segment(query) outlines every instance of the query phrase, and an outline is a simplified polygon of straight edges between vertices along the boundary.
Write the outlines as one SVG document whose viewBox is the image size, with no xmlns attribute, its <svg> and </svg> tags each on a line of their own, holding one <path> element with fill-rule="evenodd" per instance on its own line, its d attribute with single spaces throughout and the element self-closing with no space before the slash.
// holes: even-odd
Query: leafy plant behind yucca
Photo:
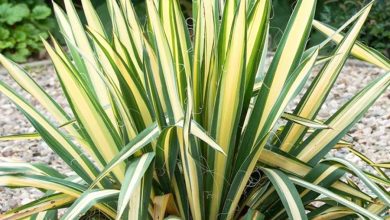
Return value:
<svg viewBox="0 0 390 220">
<path fill-rule="evenodd" d="M 88 215 L 99 213 L 113 219 L 240 219 L 284 219 L 347 218 L 364 217 L 381 220 L 390 205 L 389 194 L 384 190 L 390 183 L 382 168 L 388 168 L 388 164 L 376 164 L 352 149 L 352 145 L 341 139 L 390 84 L 390 73 L 384 74 L 370 83 L 326 121 L 317 122 L 316 117 L 349 54 L 390 71 L 390 61 L 355 40 L 370 10 L 371 2 L 337 31 L 312 19 L 316 2 L 311 0 L 299 0 L 268 70 L 263 67 L 266 58 L 271 0 L 213 1 L 198 0 L 193 2 L 193 30 L 189 30 L 176 0 L 146 0 L 148 23 L 142 26 L 138 20 L 130 1 L 108 1 L 113 27 L 110 40 L 89 0 L 82 0 L 88 27 L 82 26 L 71 1 L 65 1 L 66 13 L 56 5 L 55 12 L 70 53 L 66 53 L 53 38 L 53 47 L 44 41 L 73 114 L 74 119 L 67 115 L 56 102 L 19 67 L 2 56 L 0 61 L 19 85 L 39 101 L 57 121 L 52 122 L 6 84 L 0 81 L 0 90 L 15 103 L 35 128 L 41 137 L 74 171 L 74 176 L 65 176 L 42 164 L 14 163 L 0 163 L 0 184 L 9 187 L 37 187 L 46 193 L 43 198 L 3 214 L 1 219 L 17 219 L 33 215 L 37 219 L 55 215 L 58 208 L 69 207 L 61 219 L 78 219 L 89 210 L 94 209 Z M 323 158 L 334 147 L 348 147 L 375 169 L 377 174 L 363 172 L 347 161 L 336 158 Z M 324 64 L 293 113 L 283 112 L 287 105 L 303 88 L 314 66 Z M 330 38 L 314 48 L 305 48 L 312 25 Z M 339 180 L 346 173 L 351 173 L 365 183 L 371 194 L 364 193 L 351 181 Z M 329 57 L 318 57 L 319 50 L 331 39 L 339 45 Z M 289 121 L 286 125 L 275 127 L 280 117 Z M 2 141 L 24 137 L 20 135 L 1 137 Z M 353 25 L 347 34 L 341 32 L 349 24 Z"/>
</svg>

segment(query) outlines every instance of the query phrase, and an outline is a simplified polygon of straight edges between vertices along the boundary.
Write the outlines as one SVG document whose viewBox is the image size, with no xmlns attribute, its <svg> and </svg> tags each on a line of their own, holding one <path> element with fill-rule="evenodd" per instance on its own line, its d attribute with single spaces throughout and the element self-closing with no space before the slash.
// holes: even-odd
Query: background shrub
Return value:
<svg viewBox="0 0 390 220">
<path fill-rule="evenodd" d="M 368 17 L 367 22 L 362 31 L 359 40 L 372 47 L 389 57 L 390 53 L 390 0 L 377 0 Z M 353 15 L 369 2 L 368 0 L 321 0 L 317 2 L 316 15 L 315 19 L 319 20 L 334 27 L 339 27 Z M 279 16 L 274 16 L 271 20 L 271 27 L 270 31 L 272 38 L 272 42 L 270 45 L 272 49 L 276 48 L 280 38 L 287 23 L 296 1 L 292 0 L 275 0 L 273 3 L 273 14 L 277 14 Z M 325 38 L 319 33 L 314 33 L 311 38 L 310 45 L 316 45 Z M 333 49 L 333 47 L 329 47 L 328 50 Z"/>
<path fill-rule="evenodd" d="M 24 1 L 12 0 L 0 0 L 0 52 L 11 59 L 17 62 L 25 62 L 30 55 L 40 52 L 43 48 L 40 37 L 46 39 L 48 36 L 47 31 L 54 27 L 54 20 L 51 16 L 52 12 L 50 8 L 44 0 L 28 0 Z"/>
<path fill-rule="evenodd" d="M 388 57 L 390 56 L 390 1 L 386 0 L 379 0 L 374 6 L 367 20 L 367 25 L 365 25 L 360 36 L 360 40 L 366 44 L 378 50 L 384 54 Z M 350 16 L 358 11 L 361 7 L 367 3 L 367 1 L 360 0 L 356 1 L 346 0 L 340 0 L 336 1 L 332 0 L 327 0 L 324 4 L 319 14 L 320 16 L 320 20 L 324 22 L 333 26 L 339 26 L 343 24 Z"/>
</svg>

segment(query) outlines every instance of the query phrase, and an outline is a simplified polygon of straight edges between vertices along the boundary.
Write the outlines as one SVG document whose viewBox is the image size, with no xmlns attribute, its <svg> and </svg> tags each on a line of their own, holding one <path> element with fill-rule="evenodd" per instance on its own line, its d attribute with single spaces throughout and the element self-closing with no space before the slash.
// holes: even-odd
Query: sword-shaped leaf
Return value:
<svg viewBox="0 0 390 220">
<path fill-rule="evenodd" d="M 390 206 L 390 198 L 388 193 L 383 191 L 383 190 L 370 180 L 365 173 L 361 171 L 361 170 L 351 163 L 345 160 L 338 158 L 328 158 L 322 161 L 333 161 L 343 165 L 352 171 L 352 173 L 359 177 L 360 180 L 379 198 L 383 201 L 384 201 L 386 205 Z"/>
<path fill-rule="evenodd" d="M 170 102 L 165 103 L 168 110 L 168 116 L 172 124 L 183 118 L 183 110 L 181 105 L 177 82 L 177 74 L 175 70 L 173 60 L 172 51 L 170 51 L 169 44 L 163 29 L 162 23 L 157 11 L 155 3 L 151 0 L 146 0 L 147 11 L 148 13 L 150 25 L 153 32 L 151 37 L 153 43 L 158 57 L 158 62 L 161 69 L 160 75 L 160 79 L 164 86 L 162 86 L 164 95 Z"/>
<path fill-rule="evenodd" d="M 390 84 L 390 73 L 386 73 L 370 83 L 362 90 L 343 106 L 330 118 L 324 123 L 328 125 L 333 129 L 321 130 L 322 131 L 317 130 L 312 134 L 300 145 L 299 145 L 294 153 L 301 161 L 308 162 L 311 164 L 316 164 L 346 133 L 363 115 L 373 103 L 387 88 Z"/>
<path fill-rule="evenodd" d="M 86 133 L 96 147 L 95 153 L 104 159 L 103 164 L 107 163 L 116 155 L 120 148 L 121 142 L 117 132 L 104 110 L 91 93 L 87 86 L 86 88 L 77 76 L 78 73 L 73 69 L 67 65 L 57 52 L 53 50 L 47 42 L 44 42 L 46 48 L 51 58 L 56 69 L 56 71 L 63 86 L 65 94 L 74 113 L 79 125 L 85 129 Z M 122 181 L 124 173 L 124 164 L 120 164 L 114 171 L 116 178 Z"/>
<path fill-rule="evenodd" d="M 317 185 L 308 182 L 302 179 L 290 176 L 289 178 L 293 183 L 301 186 L 329 197 L 349 208 L 364 216 L 368 217 L 370 219 L 380 220 L 382 218 L 376 215 L 362 207 L 361 207 L 350 201 L 334 193 L 329 190 Z"/>
<path fill-rule="evenodd" d="M 300 161 L 295 158 L 294 157 L 283 152 L 272 151 L 268 149 L 264 149 L 259 157 L 259 161 L 261 165 L 266 166 L 273 168 L 277 168 L 282 170 L 282 171 L 296 175 L 301 178 L 306 176 L 310 172 L 312 168 L 311 166 Z M 359 190 L 357 190 L 344 183 L 340 181 L 335 181 L 331 186 L 331 188 L 351 197 L 355 197 L 361 199 L 365 201 L 373 202 L 373 200 L 370 196 Z"/>
<path fill-rule="evenodd" d="M 0 141 L 7 141 L 22 140 L 41 139 L 41 137 L 39 133 L 37 132 L 31 132 L 33 133 L 16 134 L 10 135 L 0 136 Z M 73 119 L 59 126 L 58 127 L 58 128 L 62 128 L 72 124 L 76 121 Z"/>
<path fill-rule="evenodd" d="M 230 172 L 232 163 L 226 163 L 233 159 L 233 155 L 237 134 L 238 125 L 240 121 L 241 117 L 242 106 L 244 98 L 246 58 L 246 30 L 247 26 L 246 15 L 246 1 L 240 1 L 239 7 L 236 13 L 225 13 L 223 23 L 229 26 L 230 18 L 232 19 L 232 28 L 224 31 L 231 33 L 231 38 L 225 39 L 230 44 L 222 45 L 221 53 L 227 53 L 224 55 L 220 54 L 221 62 L 223 62 L 223 67 L 221 70 L 220 82 L 218 86 L 212 125 L 211 126 L 211 134 L 227 155 L 216 154 L 215 151 L 209 151 L 208 159 L 210 168 L 214 170 L 211 181 L 213 194 L 211 201 L 209 218 L 213 219 L 219 214 L 222 196 L 224 189 L 224 182 L 227 174 Z M 234 4 L 232 0 L 228 0 L 225 10 L 228 10 L 229 4 Z M 226 33 L 222 38 L 229 37 Z M 229 49 L 222 47 L 227 47 L 228 45 Z M 222 59 L 226 56 L 226 60 Z"/>
<path fill-rule="evenodd" d="M 13 162 L 0 162 L 0 170 L 1 172 L 12 173 L 23 173 L 41 175 L 54 176 L 52 177 L 64 178 L 65 176 L 54 169 L 45 164 L 41 163 L 33 163 Z"/>
<path fill-rule="evenodd" d="M 91 184 L 89 188 L 91 189 L 97 184 L 107 175 L 119 164 L 120 164 L 141 149 L 152 142 L 153 141 L 159 136 L 161 131 L 160 130 L 155 123 L 154 123 L 143 131 L 141 132 L 132 140 L 118 152 L 115 156 L 94 180 L 92 184 Z"/>
<path fill-rule="evenodd" d="M 101 203 L 108 201 L 113 201 L 117 198 L 119 194 L 119 190 L 114 190 L 106 189 L 104 190 L 88 190 L 82 193 L 81 195 L 67 210 L 61 218 L 61 220 L 73 219 L 77 220 L 81 218 L 90 208 L 96 204 Z M 107 206 L 106 210 L 110 212 L 106 213 L 104 213 L 111 217 L 115 217 L 116 214 L 114 210 Z"/>
<path fill-rule="evenodd" d="M 56 5 L 55 6 L 56 17 L 62 18 L 61 19 L 60 27 L 67 29 L 65 33 L 68 39 L 68 44 L 74 44 L 78 46 L 86 55 L 88 57 L 87 62 L 75 51 L 71 48 L 72 57 L 76 60 L 76 65 L 83 78 L 86 79 L 86 84 L 93 92 L 96 96 L 102 106 L 110 105 L 110 101 L 108 92 L 105 88 L 104 84 L 102 80 L 99 76 L 95 68 L 99 66 L 95 56 L 91 45 L 88 39 L 85 31 L 75 8 L 72 2 L 68 0 L 64 1 L 66 9 L 67 15 Z M 108 112 L 109 117 L 114 123 L 114 119 L 110 108 Z"/>
<path fill-rule="evenodd" d="M 289 76 L 293 73 L 300 63 L 303 53 L 311 28 L 316 5 L 316 1 L 308 0 L 301 0 L 296 3 L 294 11 L 288 24 L 263 82 L 253 109 L 249 119 L 241 141 L 239 155 L 248 155 L 248 151 L 271 130 L 274 122 L 277 118 L 270 117 L 270 113 L 275 112 L 270 110 L 272 110 L 277 102 Z M 286 99 L 284 100 L 291 101 Z"/>
<path fill-rule="evenodd" d="M 129 204 L 130 199 L 136 188 L 140 183 L 142 178 L 143 178 L 146 171 L 149 167 L 153 159 L 154 159 L 155 153 L 147 153 L 143 155 L 139 158 L 132 160 L 127 168 L 124 181 L 123 186 L 120 191 L 118 202 L 117 214 L 116 219 L 121 219 L 125 209 Z M 128 218 L 137 218 L 138 216 L 133 215 Z"/>
<path fill-rule="evenodd" d="M 361 15 L 349 32 L 346 38 L 339 44 L 334 53 L 339 55 L 335 56 L 327 63 L 325 65 L 318 74 L 310 86 L 294 111 L 295 114 L 308 119 L 315 119 L 315 118 L 331 89 L 348 57 L 356 39 L 367 17 L 373 3 L 373 1 L 360 11 Z M 282 133 L 282 142 L 279 147 L 284 151 L 288 152 L 301 141 L 305 134 L 306 128 L 302 126 L 290 123 L 288 123 Z"/>
<path fill-rule="evenodd" d="M 7 85 L 0 81 L 0 91 L 16 104 L 22 112 L 49 146 L 81 177 L 89 183 L 97 174 L 97 169 L 89 159 L 85 157 L 84 153 L 74 144 L 60 131 L 53 125 L 40 113 L 35 109 L 26 101 L 12 89 Z"/>
<path fill-rule="evenodd" d="M 358 41 L 357 40 L 352 48 L 351 53 L 351 54 L 357 58 L 367 62 L 371 63 L 380 67 L 386 70 L 390 70 L 390 60 L 386 57 L 378 52 L 374 49 L 369 47 Z M 334 33 L 335 29 L 320 22 L 316 20 L 314 21 L 313 22 L 313 27 L 317 30 L 329 37 L 332 37 L 332 40 L 338 44 L 344 40 L 345 36 L 346 35 L 341 33 L 335 34 Z"/>
<path fill-rule="evenodd" d="M 109 62 L 109 64 L 115 72 L 116 77 L 120 86 L 120 90 L 127 106 L 132 106 L 132 110 L 130 113 L 137 126 L 138 130 L 143 130 L 144 128 L 152 123 L 152 114 L 146 92 L 142 84 L 137 75 L 129 69 L 129 67 L 124 63 L 123 59 L 119 56 L 115 50 L 104 37 L 93 31 L 91 31 L 91 35 L 97 44 L 96 46 L 100 48 Z"/>
<path fill-rule="evenodd" d="M 42 87 L 35 82 L 28 73 L 23 70 L 20 66 L 4 57 L 4 56 L 0 54 L 0 63 L 7 69 L 9 73 L 16 82 L 25 90 L 29 93 L 36 99 L 38 100 L 40 104 L 44 106 L 49 112 L 51 114 L 55 117 L 59 124 L 63 124 L 69 122 L 70 118 L 65 112 L 59 104 L 54 101 L 52 97 L 43 90 Z M 81 135 L 76 129 L 75 127 L 71 126 L 65 129 L 72 135 L 78 137 Z"/>
<path fill-rule="evenodd" d="M 0 215 L 0 219 L 22 219 L 28 217 L 37 213 L 41 213 L 51 209 L 63 207 L 67 205 L 75 200 L 75 197 L 60 193 L 55 193 L 57 194 L 53 194 L 45 196 L 39 199 L 21 206 L 11 210 L 7 211 L 7 212 Z M 37 220 L 41 219 L 38 215 L 35 219 Z M 30 217 L 30 219 L 34 219 L 34 217 Z M 57 216 L 54 217 L 57 218 Z"/>
<path fill-rule="evenodd" d="M 314 65 L 319 52 L 319 47 L 311 48 L 310 51 L 299 66 L 296 69 L 288 78 L 285 83 L 285 85 L 279 93 L 272 96 L 278 97 L 274 101 L 273 106 L 263 112 L 266 114 L 265 119 L 261 119 L 263 124 L 257 125 L 263 129 L 271 131 L 271 130 L 275 125 L 277 121 L 282 115 L 289 102 L 295 97 L 296 97 L 303 87 L 309 76 Z M 247 133 L 251 133 L 250 129 L 251 129 L 252 116 L 247 117 L 247 124 L 244 124 L 245 129 L 240 146 L 237 157 L 237 164 L 235 168 L 237 169 L 240 164 L 245 158 L 246 155 L 253 149 L 243 144 L 246 144 L 248 140 L 244 138 L 250 138 L 244 134 Z M 254 114 L 256 110 L 256 103 L 252 110 Z"/>
<path fill-rule="evenodd" d="M 288 113 L 284 112 L 281 117 L 286 120 L 305 126 L 309 128 L 320 129 L 331 129 L 328 125 L 315 121 L 304 118 L 293 114 Z"/>
<path fill-rule="evenodd" d="M 275 188 L 279 196 L 279 197 L 288 213 L 289 219 L 298 220 L 302 220 L 307 219 L 304 206 L 303 206 L 301 198 L 297 190 L 293 184 L 285 174 L 280 171 L 266 168 L 263 168 L 263 170 Z"/>
</svg>

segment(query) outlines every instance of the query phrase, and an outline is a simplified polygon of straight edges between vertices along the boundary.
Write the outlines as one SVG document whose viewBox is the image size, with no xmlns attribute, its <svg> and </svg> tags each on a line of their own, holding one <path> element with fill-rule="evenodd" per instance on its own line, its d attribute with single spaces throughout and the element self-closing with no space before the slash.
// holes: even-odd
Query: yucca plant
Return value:
<svg viewBox="0 0 390 220">
<path fill-rule="evenodd" d="M 55 5 L 55 14 L 67 44 L 67 52 L 52 38 L 52 45 L 44 41 L 72 112 L 69 116 L 23 69 L 0 55 L 0 61 L 19 85 L 45 107 L 55 121 L 49 120 L 49 115 L 43 115 L 9 86 L 0 80 L 0 91 L 10 98 L 36 129 L 37 133 L 6 136 L 1 140 L 40 137 L 60 156 L 73 172 L 72 176 L 66 176 L 43 164 L 0 162 L 0 185 L 8 187 L 35 187 L 46 193 L 44 197 L 3 214 L 0 219 L 55 219 L 59 208 L 67 208 L 61 219 L 95 218 L 122 219 L 338 219 L 358 218 L 383 219 L 390 205 L 390 197 L 385 188 L 390 186 L 390 181 L 383 169 L 389 168 L 389 164 L 377 164 L 355 150 L 342 138 L 390 84 L 390 72 L 378 77 L 341 107 L 333 116 L 323 122 L 315 119 L 349 54 L 390 71 L 390 61 L 361 43 L 355 41 L 373 3 L 369 4 L 337 30 L 313 20 L 316 0 L 299 0 L 269 67 L 265 68 L 271 4 L 270 0 L 193 0 L 193 29 L 188 27 L 177 0 L 146 0 L 148 22 L 141 25 L 129 0 L 107 0 L 113 27 L 112 33 L 107 34 L 89 0 L 82 1 L 88 26 L 83 27 L 70 0 L 65 3 L 66 12 Z M 344 147 L 349 149 L 375 169 L 376 173 L 364 172 L 346 160 L 326 156 L 331 149 Z M 285 112 L 286 107 L 304 88 L 315 65 L 323 65 L 292 113 Z M 327 40 L 313 48 L 306 48 L 312 26 L 328 36 Z M 327 57 L 319 57 L 319 52 L 331 39 L 339 46 Z M 350 179 L 342 178 L 348 172 L 365 184 L 370 193 L 365 193 Z M 346 34 L 342 32 L 347 26 L 351 26 Z"/>
</svg>

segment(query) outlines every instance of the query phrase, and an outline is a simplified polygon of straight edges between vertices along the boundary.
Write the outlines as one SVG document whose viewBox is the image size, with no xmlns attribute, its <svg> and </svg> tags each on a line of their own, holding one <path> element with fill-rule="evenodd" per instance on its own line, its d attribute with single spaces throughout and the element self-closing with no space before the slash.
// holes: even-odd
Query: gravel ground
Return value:
<svg viewBox="0 0 390 220">
<path fill-rule="evenodd" d="M 389 89 L 375 104 L 364 117 L 360 122 L 356 124 L 349 134 L 349 139 L 353 141 L 355 148 L 369 157 L 375 162 L 385 162 L 390 161 L 390 93 Z M 338 108 L 355 94 L 359 90 L 371 80 L 384 73 L 381 69 L 355 61 L 349 61 L 343 70 L 334 88 L 330 94 L 325 105 L 319 114 L 320 118 L 325 119 L 335 112 Z M 16 141 L 0 142 L 0 161 L 6 161 L 11 160 L 30 162 L 39 162 L 46 163 L 62 172 L 68 172 L 67 166 L 48 148 L 46 144 L 34 139 L 33 141 Z M 32 132 L 35 131 L 18 110 L 8 100 L 4 95 L 0 94 L 0 135 Z M 2 212 L 33 200 L 43 195 L 37 190 L 29 188 L 25 189 L 9 189 L 0 187 L 0 212 Z M 33 78 L 48 91 L 51 96 L 56 100 L 68 111 L 68 109 L 52 67 L 50 66 L 42 66 L 30 69 Z M 344 157 L 364 168 L 366 167 L 363 162 L 346 150 L 333 151 L 332 154 L 339 157 Z M 5 72 L 0 70 L 0 79 L 15 86 Z M 27 96 L 36 106 L 38 104 L 28 96 Z M 38 109 L 44 112 L 42 108 L 38 105 Z"/>
<path fill-rule="evenodd" d="M 367 156 L 375 162 L 390 162 L 390 89 L 388 89 L 374 104 L 357 124 L 353 127 L 344 139 L 354 143 L 354 148 Z M 333 114 L 367 84 L 379 76 L 385 73 L 385 71 L 372 65 L 369 65 L 356 60 L 349 60 L 343 69 L 338 78 L 326 101 L 318 115 L 318 119 L 323 120 L 327 119 Z M 345 157 L 352 162 L 356 163 L 361 166 L 364 164 L 346 150 L 333 151 L 332 154 L 339 157 Z M 319 68 L 315 68 L 313 76 L 318 72 Z M 299 98 L 293 101 L 295 105 Z"/>
<path fill-rule="evenodd" d="M 11 160 L 25 162 L 37 162 L 49 164 L 51 166 L 62 172 L 67 172 L 68 170 L 67 166 L 44 142 L 37 140 L 32 140 L 28 141 L 8 141 L 0 142 L 0 161 L 7 161 Z M 35 132 L 31 125 L 10 101 L 2 94 L 0 94 L 0 136 L 12 134 Z M 66 102 L 62 94 L 59 83 L 56 78 L 53 68 L 50 66 L 41 66 L 32 68 L 28 71 L 37 82 L 62 106 L 69 112 Z M 43 195 L 40 191 L 32 188 L 20 189 L 11 189 L 0 187 L 0 212 L 2 212 L 20 205 L 33 201 Z M 0 80 L 3 80 L 14 88 L 18 88 L 12 79 L 3 70 L 0 74 Z M 18 89 L 22 94 L 26 94 L 27 99 L 33 103 L 41 112 L 45 112 L 43 108 L 26 93 Z"/>
</svg>

